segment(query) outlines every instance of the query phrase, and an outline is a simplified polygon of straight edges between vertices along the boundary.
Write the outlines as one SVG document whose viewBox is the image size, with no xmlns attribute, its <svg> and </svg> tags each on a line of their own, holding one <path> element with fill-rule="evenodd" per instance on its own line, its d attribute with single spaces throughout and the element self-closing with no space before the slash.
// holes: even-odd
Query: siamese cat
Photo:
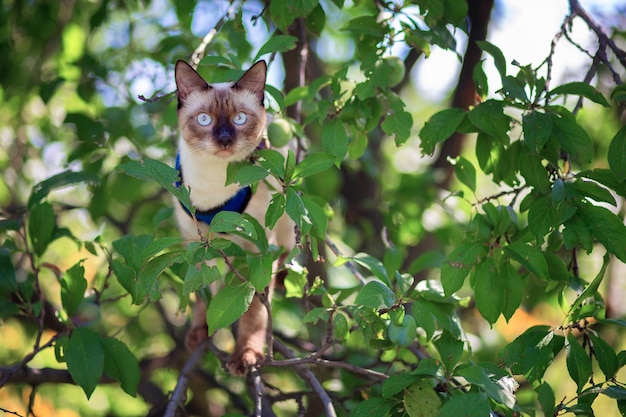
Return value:
<svg viewBox="0 0 626 417">
<path fill-rule="evenodd" d="M 195 206 L 197 223 L 191 215 L 178 201 L 174 201 L 175 213 L 181 234 L 185 239 L 196 240 L 200 238 L 198 228 L 204 236 L 208 236 L 210 219 L 221 210 L 246 212 L 264 224 L 265 216 L 271 197 L 271 189 L 280 190 L 280 185 L 272 178 L 261 181 L 253 195 L 249 187 L 242 188 L 239 184 L 225 185 L 228 163 L 246 160 L 259 148 L 264 147 L 264 139 L 267 117 L 263 102 L 267 67 L 265 61 L 257 61 L 237 82 L 209 84 L 186 62 L 178 61 L 175 66 L 178 106 L 177 114 L 181 133 L 178 146 L 177 165 L 180 175 L 179 185 L 190 188 L 191 203 Z M 268 311 L 256 294 L 250 306 L 239 321 L 235 349 L 228 364 L 231 373 L 243 375 L 264 356 Z M 205 305 L 200 300 L 195 305 L 190 329 L 187 334 L 185 342 L 188 349 L 193 350 L 208 336 Z M 288 254 L 295 242 L 293 224 L 285 214 L 272 230 L 267 230 L 269 244 L 284 248 Z M 236 236 L 227 236 L 246 250 L 255 250 L 255 246 L 244 239 Z M 265 295 L 270 299 L 274 285 L 273 278 Z M 284 256 L 274 264 L 274 272 L 281 266 Z"/>
</svg>

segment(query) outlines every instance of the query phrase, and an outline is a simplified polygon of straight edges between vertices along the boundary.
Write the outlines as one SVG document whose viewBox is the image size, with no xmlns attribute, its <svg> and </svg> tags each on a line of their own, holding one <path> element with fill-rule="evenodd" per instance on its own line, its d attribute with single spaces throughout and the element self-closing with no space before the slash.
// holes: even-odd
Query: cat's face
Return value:
<svg viewBox="0 0 626 417">
<path fill-rule="evenodd" d="M 235 83 L 208 84 L 193 68 L 183 61 L 178 61 L 175 68 L 175 78 L 177 87 L 178 109 L 178 121 L 185 141 L 190 148 L 199 155 L 211 155 L 231 161 L 243 160 L 255 150 L 261 141 L 266 122 L 266 114 L 263 104 L 264 90 L 266 75 L 266 65 L 264 61 L 257 62 Z"/>
</svg>

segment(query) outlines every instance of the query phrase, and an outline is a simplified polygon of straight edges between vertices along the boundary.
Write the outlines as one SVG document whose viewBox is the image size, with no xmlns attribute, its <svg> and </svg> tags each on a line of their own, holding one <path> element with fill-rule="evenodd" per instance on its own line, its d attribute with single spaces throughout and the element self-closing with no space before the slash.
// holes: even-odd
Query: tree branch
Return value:
<svg viewBox="0 0 626 417">
<path fill-rule="evenodd" d="M 196 349 L 191 356 L 182 369 L 178 378 L 177 384 L 168 404 L 163 417 L 176 417 L 178 409 L 183 409 L 186 398 L 187 386 L 189 382 L 189 376 L 194 369 L 196 365 L 202 358 L 207 350 L 208 350 L 210 341 L 206 338 Z"/>
<path fill-rule="evenodd" d="M 322 403 L 326 417 L 336 417 L 337 415 L 331 400 L 330 398 L 313 372 L 301 363 L 294 363 L 293 366 L 296 372 L 309 384 Z M 274 341 L 275 349 L 277 350 L 283 355 L 289 359 L 295 359 L 295 355 L 293 353 L 288 347 L 277 340 Z"/>
</svg>

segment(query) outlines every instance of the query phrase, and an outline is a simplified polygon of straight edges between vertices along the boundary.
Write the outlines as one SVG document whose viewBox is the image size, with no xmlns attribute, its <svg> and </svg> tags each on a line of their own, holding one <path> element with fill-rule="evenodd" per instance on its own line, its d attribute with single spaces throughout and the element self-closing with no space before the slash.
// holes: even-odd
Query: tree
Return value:
<svg viewBox="0 0 626 417">
<path fill-rule="evenodd" d="M 623 83 L 626 55 L 617 15 L 611 35 L 575 0 L 541 66 L 515 62 L 515 53 L 486 40 L 492 3 L 459 0 L 402 2 L 284 1 L 263 2 L 63 2 L 9 3 L 1 16 L 0 48 L 6 61 L 0 70 L 2 169 L 0 185 L 0 311 L 3 348 L 0 352 L 0 409 L 11 415 L 45 415 L 74 409 L 81 415 L 367 415 L 380 416 L 593 415 L 626 414 L 624 312 L 609 301 L 617 293 L 626 252 L 622 199 L 626 194 L 626 129 L 620 126 L 626 99 Z M 171 167 L 177 133 L 172 68 L 176 59 L 186 59 L 213 83 L 233 79 L 258 58 L 267 60 L 272 76 L 266 89 L 269 111 L 286 120 L 297 150 L 285 158 L 273 149 L 262 150 L 254 165 L 233 166 L 228 180 L 250 185 L 274 175 L 280 182 L 263 224 L 237 213 L 222 213 L 213 220 L 211 236 L 183 245 L 172 218 L 172 195 L 189 205 L 187 190 L 174 187 L 178 173 Z M 266 240 L 262 227 L 272 226 L 285 211 L 295 222 L 299 245 L 291 254 L 281 294 L 273 301 L 267 358 L 242 381 L 223 370 L 232 344 L 229 328 L 248 305 L 240 294 L 263 289 L 270 278 L 265 267 L 279 253 Z M 427 110 L 414 110 L 417 100 L 410 92 L 410 75 L 435 46 L 457 53 L 459 36 L 469 39 L 452 105 L 419 103 Z M 207 284 L 224 276 L 227 285 L 210 299 L 218 314 L 207 317 L 216 335 L 190 355 L 182 345 L 189 300 L 206 293 Z M 555 80 L 556 51 L 564 43 L 572 43 L 587 55 L 588 72 L 572 80 Z M 419 146 L 422 155 L 438 155 L 417 172 L 405 173 L 393 163 L 396 152 Z M 252 255 L 222 238 L 217 232 L 240 234 L 262 250 Z M 571 37 L 572 25 L 584 25 L 597 42 L 589 49 Z M 499 76 L 487 77 L 491 65 Z M 203 264 L 216 258 L 217 268 Z"/>
</svg>

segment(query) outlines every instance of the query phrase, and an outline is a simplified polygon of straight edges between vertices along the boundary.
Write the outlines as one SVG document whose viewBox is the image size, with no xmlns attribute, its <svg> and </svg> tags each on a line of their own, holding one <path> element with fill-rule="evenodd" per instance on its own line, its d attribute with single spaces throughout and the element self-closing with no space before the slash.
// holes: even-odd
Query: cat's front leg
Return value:
<svg viewBox="0 0 626 417">
<path fill-rule="evenodd" d="M 253 300 L 249 308 L 239 320 L 237 335 L 236 345 L 235 349 L 227 366 L 231 373 L 238 375 L 244 375 L 248 372 L 249 368 L 255 365 L 265 357 L 264 350 L 267 330 L 268 312 L 259 295 L 255 295 Z"/>
<path fill-rule="evenodd" d="M 193 308 L 193 314 L 190 329 L 187 331 L 185 339 L 185 345 L 189 351 L 193 352 L 205 339 L 208 339 L 208 327 L 206 319 L 206 305 L 199 298 Z"/>
</svg>

